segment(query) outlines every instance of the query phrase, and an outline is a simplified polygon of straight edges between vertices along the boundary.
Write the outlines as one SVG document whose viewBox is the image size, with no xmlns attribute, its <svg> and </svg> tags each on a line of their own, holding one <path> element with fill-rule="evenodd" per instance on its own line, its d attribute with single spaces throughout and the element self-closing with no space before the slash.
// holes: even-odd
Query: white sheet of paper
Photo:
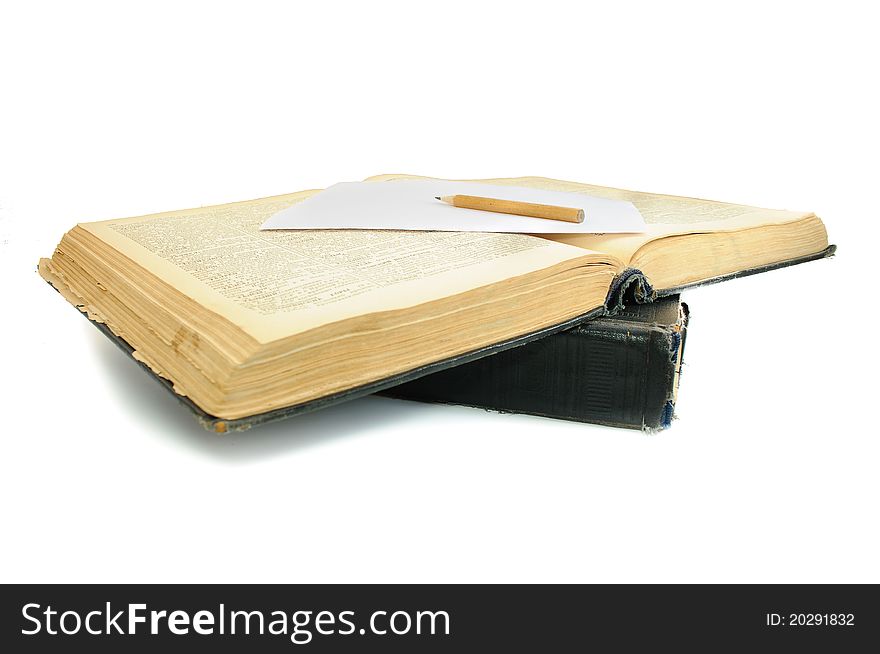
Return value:
<svg viewBox="0 0 880 654">
<path fill-rule="evenodd" d="M 402 180 L 383 182 L 349 182 L 337 184 L 273 215 L 260 226 L 262 230 L 279 229 L 384 229 L 391 230 L 537 233 L 628 233 L 645 231 L 645 221 L 631 202 L 600 198 L 580 193 L 551 191 L 525 187 L 439 180 Z M 438 201 L 434 197 L 460 194 L 578 208 L 585 211 L 585 220 L 580 224 L 460 208 Z"/>
</svg>

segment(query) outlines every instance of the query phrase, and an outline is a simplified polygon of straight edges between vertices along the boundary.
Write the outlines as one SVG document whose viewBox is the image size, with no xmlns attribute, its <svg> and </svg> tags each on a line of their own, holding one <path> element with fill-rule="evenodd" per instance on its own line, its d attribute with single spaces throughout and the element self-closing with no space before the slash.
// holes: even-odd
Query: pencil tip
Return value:
<svg viewBox="0 0 880 654">
<path fill-rule="evenodd" d="M 441 199 L 440 196 L 435 196 L 435 199 L 439 200 Z"/>
</svg>

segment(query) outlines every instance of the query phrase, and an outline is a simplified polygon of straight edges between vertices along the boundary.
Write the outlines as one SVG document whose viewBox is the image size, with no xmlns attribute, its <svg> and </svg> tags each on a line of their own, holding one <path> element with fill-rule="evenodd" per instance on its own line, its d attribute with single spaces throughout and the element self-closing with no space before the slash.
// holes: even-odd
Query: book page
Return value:
<svg viewBox="0 0 880 654">
<path fill-rule="evenodd" d="M 259 231 L 259 226 L 272 214 L 310 194 L 306 192 L 254 201 L 79 225 L 181 292 L 233 322 L 260 341 L 266 342 L 350 317 L 414 306 L 587 256 L 584 250 L 527 235 L 511 234 L 375 231 Z M 593 257 L 617 266 L 606 254 Z"/>
<path fill-rule="evenodd" d="M 636 206 L 647 223 L 646 232 L 639 234 L 555 235 L 548 236 L 555 241 L 607 253 L 627 263 L 641 247 L 650 242 L 665 237 L 704 232 L 728 232 L 770 225 L 790 223 L 809 217 L 810 213 L 768 209 L 701 199 L 639 192 L 553 180 L 538 179 L 535 183 L 557 188 L 586 187 L 589 193 L 616 199 L 626 199 Z"/>
</svg>

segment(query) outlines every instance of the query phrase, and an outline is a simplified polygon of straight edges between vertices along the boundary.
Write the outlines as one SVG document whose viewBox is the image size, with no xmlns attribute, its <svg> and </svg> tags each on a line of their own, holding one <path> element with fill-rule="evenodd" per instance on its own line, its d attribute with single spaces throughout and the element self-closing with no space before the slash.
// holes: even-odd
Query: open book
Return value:
<svg viewBox="0 0 880 654">
<path fill-rule="evenodd" d="M 309 191 L 238 203 L 77 225 L 64 236 L 51 258 L 39 262 L 39 274 L 185 399 L 207 425 L 221 432 L 378 390 L 575 324 L 605 312 L 628 292 L 640 301 L 727 276 L 830 254 L 825 226 L 815 215 L 627 191 L 533 177 L 480 181 L 577 192 L 632 201 L 650 224 L 647 233 L 607 235 L 543 235 L 382 231 L 259 231 L 259 225 L 274 213 L 318 191 Z M 380 176 L 374 183 L 390 183 L 410 176 Z"/>
</svg>

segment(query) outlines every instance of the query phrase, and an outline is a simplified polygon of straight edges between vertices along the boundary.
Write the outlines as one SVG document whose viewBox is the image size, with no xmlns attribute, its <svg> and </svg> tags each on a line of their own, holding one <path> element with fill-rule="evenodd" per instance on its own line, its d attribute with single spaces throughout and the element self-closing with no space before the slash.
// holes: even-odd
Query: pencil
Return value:
<svg viewBox="0 0 880 654">
<path fill-rule="evenodd" d="M 457 207 L 546 219 L 575 223 L 582 223 L 584 219 L 584 213 L 582 209 L 507 200 L 465 195 L 447 196 L 434 198 Z"/>
</svg>

